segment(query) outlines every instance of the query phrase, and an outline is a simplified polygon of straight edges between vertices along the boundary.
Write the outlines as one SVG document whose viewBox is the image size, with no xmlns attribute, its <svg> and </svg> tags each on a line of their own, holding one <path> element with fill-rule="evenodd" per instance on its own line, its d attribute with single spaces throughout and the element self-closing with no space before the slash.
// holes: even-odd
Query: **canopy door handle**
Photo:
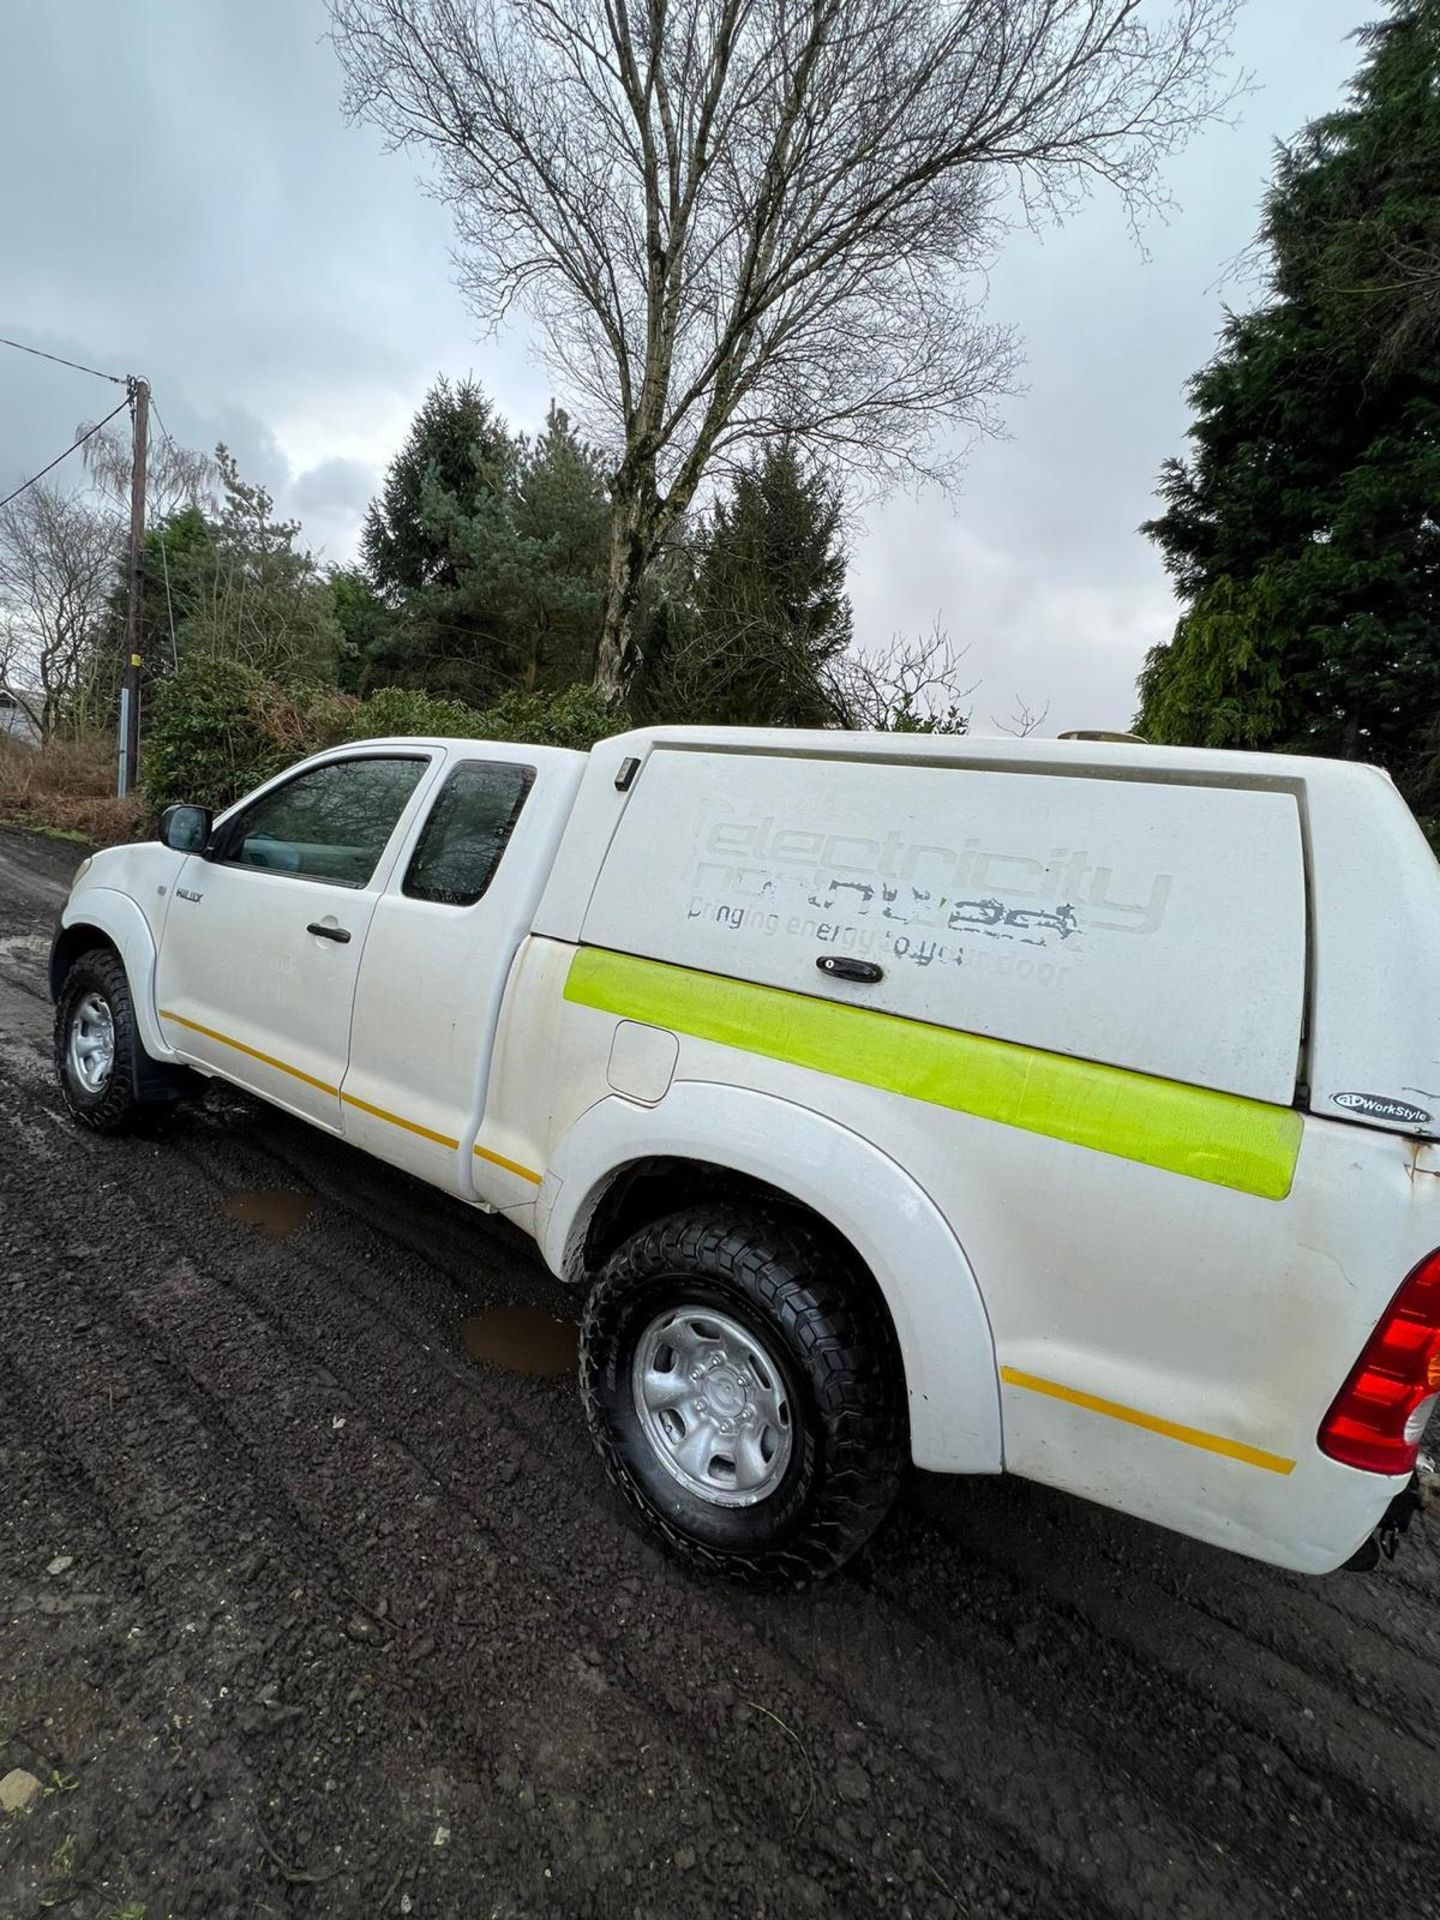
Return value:
<svg viewBox="0 0 1440 1920">
<path fill-rule="evenodd" d="M 827 976 L 859 984 L 873 984 L 883 980 L 883 970 L 878 964 L 841 955 L 826 954 L 817 957 L 816 967 Z"/>
</svg>

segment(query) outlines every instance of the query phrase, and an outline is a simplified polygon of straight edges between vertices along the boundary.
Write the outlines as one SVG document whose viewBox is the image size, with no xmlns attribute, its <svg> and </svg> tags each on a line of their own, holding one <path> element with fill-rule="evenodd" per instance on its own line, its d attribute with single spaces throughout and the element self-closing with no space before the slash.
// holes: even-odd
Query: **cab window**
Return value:
<svg viewBox="0 0 1440 1920">
<path fill-rule="evenodd" d="M 456 906 L 471 906 L 483 896 L 504 852 L 534 778 L 534 768 L 509 763 L 465 762 L 455 768 L 439 792 L 417 843 L 402 886 L 408 897 Z"/>
<path fill-rule="evenodd" d="M 325 763 L 262 796 L 228 825 L 224 862 L 354 888 L 367 884 L 428 761 L 423 757 L 372 757 Z"/>
</svg>

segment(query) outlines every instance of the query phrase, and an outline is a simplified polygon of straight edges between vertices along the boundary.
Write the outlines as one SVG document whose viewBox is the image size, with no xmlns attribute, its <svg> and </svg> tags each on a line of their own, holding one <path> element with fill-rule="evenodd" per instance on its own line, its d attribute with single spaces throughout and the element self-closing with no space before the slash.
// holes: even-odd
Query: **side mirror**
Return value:
<svg viewBox="0 0 1440 1920">
<path fill-rule="evenodd" d="M 165 808 L 159 823 L 159 838 L 166 847 L 184 853 L 203 854 L 211 837 L 213 817 L 209 809 L 194 805 L 178 804 Z"/>
</svg>

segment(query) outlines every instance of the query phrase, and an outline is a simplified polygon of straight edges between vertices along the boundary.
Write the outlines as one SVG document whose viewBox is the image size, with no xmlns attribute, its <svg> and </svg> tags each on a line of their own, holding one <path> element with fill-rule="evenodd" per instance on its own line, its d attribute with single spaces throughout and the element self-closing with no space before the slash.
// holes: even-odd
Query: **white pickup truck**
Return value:
<svg viewBox="0 0 1440 1920">
<path fill-rule="evenodd" d="M 551 1271 L 584 1290 L 581 1389 L 609 1473 L 671 1548 L 693 1563 L 751 1580 L 798 1583 L 843 1563 L 885 1514 L 907 1458 L 932 1471 L 1021 1474 L 1277 1564 L 1319 1573 L 1361 1556 L 1407 1515 L 1418 1446 L 1440 1385 L 1440 868 L 1387 778 L 1353 764 L 1100 744 L 699 729 L 631 732 L 583 753 L 454 739 L 377 739 L 310 758 L 220 815 L 172 806 L 157 841 L 104 851 L 81 865 L 53 949 L 57 1071 L 70 1111 L 88 1127 L 119 1130 L 203 1075 L 222 1077 L 532 1234 Z"/>
</svg>

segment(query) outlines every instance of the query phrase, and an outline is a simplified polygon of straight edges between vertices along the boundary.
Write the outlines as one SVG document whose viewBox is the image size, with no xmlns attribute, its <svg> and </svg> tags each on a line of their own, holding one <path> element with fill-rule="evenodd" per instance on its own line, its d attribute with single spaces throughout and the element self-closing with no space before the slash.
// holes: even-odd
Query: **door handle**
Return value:
<svg viewBox="0 0 1440 1920">
<path fill-rule="evenodd" d="M 341 944 L 350 942 L 351 935 L 349 931 L 338 926 L 328 925 L 318 922 L 308 923 L 306 932 Z"/>
<path fill-rule="evenodd" d="M 876 963 L 843 956 L 827 954 L 817 957 L 816 966 L 821 972 L 829 976 L 857 983 L 872 984 L 879 982 L 883 977 L 883 969 Z"/>
</svg>

